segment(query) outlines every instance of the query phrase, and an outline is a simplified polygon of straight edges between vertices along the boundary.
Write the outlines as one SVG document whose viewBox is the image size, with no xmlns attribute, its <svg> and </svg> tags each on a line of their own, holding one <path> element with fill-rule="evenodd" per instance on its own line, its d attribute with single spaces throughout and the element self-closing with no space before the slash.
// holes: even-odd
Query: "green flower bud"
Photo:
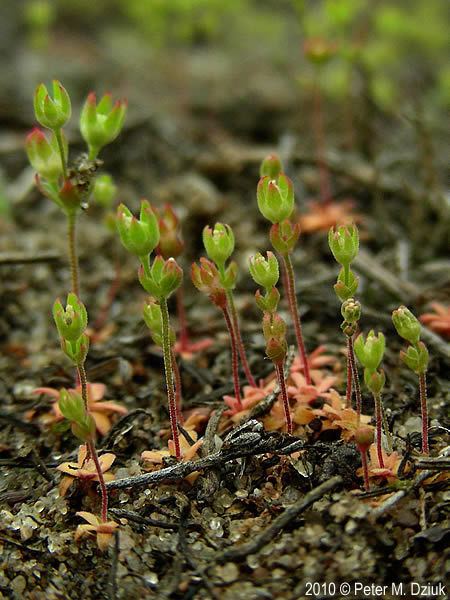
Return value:
<svg viewBox="0 0 450 600">
<path fill-rule="evenodd" d="M 147 257 L 157 246 L 160 238 L 157 218 L 147 200 L 141 200 L 140 218 L 136 219 L 124 204 L 120 204 L 117 210 L 117 217 L 116 221 L 117 227 L 123 246 L 130 252 L 141 258 Z"/>
<path fill-rule="evenodd" d="M 385 383 L 385 374 L 383 370 L 378 371 L 365 368 L 364 373 L 364 380 L 367 387 L 373 395 L 379 395 L 384 387 Z"/>
<path fill-rule="evenodd" d="M 215 262 L 218 267 L 223 267 L 225 263 L 230 257 L 234 250 L 235 241 L 233 232 L 230 226 L 217 222 L 213 229 L 207 225 L 203 230 L 203 243 L 209 259 Z"/>
<path fill-rule="evenodd" d="M 255 294 L 255 300 L 257 305 L 261 311 L 270 313 L 274 313 L 277 309 L 280 298 L 280 294 L 276 287 L 273 287 L 271 290 L 267 290 L 263 297 L 259 289 Z"/>
<path fill-rule="evenodd" d="M 77 365 L 81 365 L 85 362 L 89 347 L 89 337 L 83 333 L 78 339 L 74 341 L 70 341 L 64 338 L 61 338 L 61 347 L 63 351 L 73 363 Z"/>
<path fill-rule="evenodd" d="M 53 80 L 53 98 L 51 98 L 45 85 L 41 83 L 36 89 L 34 97 L 34 107 L 36 119 L 41 125 L 50 129 L 57 130 L 61 129 L 67 122 L 70 118 L 71 114 L 71 103 L 68 93 L 59 81 Z"/>
<path fill-rule="evenodd" d="M 350 324 L 354 324 L 358 322 L 360 318 L 361 314 L 361 303 L 353 298 L 350 298 L 343 303 L 341 307 L 341 313 L 346 322 Z"/>
<path fill-rule="evenodd" d="M 145 323 L 149 329 L 152 338 L 155 344 L 161 347 L 163 346 L 163 326 L 161 309 L 158 303 L 151 299 L 150 299 L 143 309 L 143 316 Z M 169 336 L 170 340 L 170 345 L 173 346 L 175 342 L 175 333 L 171 327 Z"/>
<path fill-rule="evenodd" d="M 283 365 L 287 352 L 287 344 L 285 339 L 270 338 L 266 345 L 265 351 L 267 356 L 274 364 L 279 365 Z"/>
<path fill-rule="evenodd" d="M 414 372 L 419 375 L 421 374 L 425 374 L 428 368 L 429 356 L 428 350 L 423 342 L 419 342 L 414 346 L 409 346 L 406 352 L 402 351 L 400 352 L 400 356 L 403 362 Z"/>
<path fill-rule="evenodd" d="M 62 388 L 60 392 L 58 403 L 59 408 L 63 416 L 68 420 L 72 422 L 82 421 L 86 415 L 86 411 L 81 394 L 74 390 L 69 390 Z"/>
<path fill-rule="evenodd" d="M 364 335 L 360 334 L 354 342 L 354 349 L 357 357 L 362 366 L 372 371 L 377 370 L 383 358 L 385 347 L 385 336 L 381 333 L 375 335 L 372 329 L 367 336 L 366 342 L 364 339 Z"/>
<path fill-rule="evenodd" d="M 267 176 L 271 179 L 276 179 L 281 174 L 283 170 L 281 161 L 276 154 L 271 154 L 266 157 L 262 162 L 260 168 L 260 177 L 264 177 Z"/>
<path fill-rule="evenodd" d="M 355 276 L 353 272 L 349 268 L 348 273 L 348 285 L 345 284 L 345 271 L 343 267 L 339 273 L 338 277 L 337 282 L 334 286 L 335 292 L 339 299 L 343 302 L 354 296 L 358 288 L 359 278 Z"/>
<path fill-rule="evenodd" d="M 207 294 L 213 303 L 220 308 L 225 308 L 227 304 L 226 293 L 224 288 L 217 268 L 214 263 L 203 257 L 200 257 L 200 265 L 193 263 L 191 266 L 191 278 L 194 285 L 200 292 Z"/>
<path fill-rule="evenodd" d="M 272 179 L 268 176 L 265 176 L 260 179 L 257 188 L 257 201 L 260 212 L 265 218 L 274 224 L 279 223 L 290 217 L 294 208 L 294 193 L 292 181 L 285 174 L 280 174 L 276 179 Z"/>
<path fill-rule="evenodd" d="M 279 277 L 279 269 L 278 260 L 272 252 L 269 251 L 266 253 L 267 257 L 266 259 L 260 252 L 249 258 L 249 270 L 252 277 L 257 284 L 268 290 L 272 289 L 277 284 Z"/>
<path fill-rule="evenodd" d="M 71 342 L 76 341 L 84 332 L 87 326 L 88 319 L 86 309 L 84 305 L 74 293 L 69 293 L 67 299 L 66 308 L 64 309 L 60 300 L 56 300 L 53 307 L 53 317 L 59 333 L 60 337 Z"/>
<path fill-rule="evenodd" d="M 165 261 L 161 256 L 157 256 L 154 260 L 151 268 L 146 270 L 141 264 L 138 273 L 139 281 L 145 290 L 152 296 L 160 300 L 164 298 L 168 298 L 181 284 L 183 276 L 183 272 L 173 257 Z"/>
<path fill-rule="evenodd" d="M 421 330 L 421 326 L 420 323 L 410 310 L 406 306 L 401 306 L 392 312 L 392 321 L 399 335 L 410 343 L 415 345 L 419 342 Z"/>
<path fill-rule="evenodd" d="M 90 158 L 95 158 L 100 150 L 106 145 L 112 142 L 119 134 L 123 126 L 127 108 L 127 102 L 124 100 L 118 100 L 113 104 L 112 99 L 110 94 L 105 94 L 97 106 L 95 93 L 91 92 L 88 96 L 80 117 L 80 129 L 82 136 L 88 145 L 89 149 Z"/>
<path fill-rule="evenodd" d="M 96 428 L 96 424 L 94 419 L 91 414 L 86 413 L 85 417 L 82 421 L 72 422 L 71 427 L 73 435 L 82 441 L 85 442 L 93 438 L 95 434 Z"/>
<path fill-rule="evenodd" d="M 369 425 L 364 425 L 356 429 L 354 435 L 355 442 L 358 447 L 361 451 L 366 452 L 372 444 L 374 440 L 374 428 Z"/>
<path fill-rule="evenodd" d="M 38 128 L 34 128 L 28 135 L 25 142 L 25 146 L 28 158 L 31 165 L 39 175 L 52 181 L 57 180 L 62 174 L 62 164 L 56 137 L 52 131 L 49 141 L 43 131 Z M 65 136 L 62 136 L 64 150 L 64 154 L 67 158 L 68 152 L 68 145 Z"/>
<path fill-rule="evenodd" d="M 359 234 L 356 225 L 352 224 L 347 226 L 341 226 L 336 229 L 333 227 L 329 229 L 328 240 L 329 246 L 336 261 L 343 266 L 348 266 L 354 260 L 358 253 L 359 247 Z"/>
<path fill-rule="evenodd" d="M 279 223 L 272 225 L 269 235 L 271 243 L 274 249 L 281 254 L 284 255 L 288 254 L 292 252 L 300 236 L 300 227 L 299 223 L 292 223 L 287 219 Z"/>
<path fill-rule="evenodd" d="M 111 175 L 105 173 L 98 176 L 95 180 L 93 188 L 93 195 L 94 201 L 105 208 L 110 208 L 117 194 L 117 188 Z"/>
</svg>

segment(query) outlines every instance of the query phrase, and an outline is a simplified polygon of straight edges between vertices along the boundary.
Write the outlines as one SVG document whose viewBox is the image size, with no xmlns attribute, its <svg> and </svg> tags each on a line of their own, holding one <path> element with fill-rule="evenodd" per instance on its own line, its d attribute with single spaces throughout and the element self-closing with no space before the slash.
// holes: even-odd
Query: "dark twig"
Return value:
<svg viewBox="0 0 450 600">
<path fill-rule="evenodd" d="M 292 521 L 306 509 L 329 492 L 340 486 L 343 480 L 340 476 L 335 476 L 330 479 L 309 492 L 302 498 L 286 509 L 282 514 L 275 518 L 269 526 L 260 534 L 254 537 L 250 542 L 226 550 L 215 560 L 219 562 L 234 561 L 242 559 L 251 554 L 255 554 L 271 541 Z"/>
<path fill-rule="evenodd" d="M 192 472 L 219 467 L 230 461 L 247 456 L 256 456 L 267 453 L 278 454 L 288 454 L 300 450 L 304 445 L 303 441 L 291 436 L 277 432 L 268 432 L 262 431 L 258 439 L 254 439 L 251 445 L 243 446 L 237 444 L 229 446 L 225 449 L 194 461 L 182 462 L 159 470 L 128 478 L 107 482 L 107 490 L 142 487 L 158 483 L 162 481 L 176 481 L 184 478 Z"/>
<path fill-rule="evenodd" d="M 171 523 L 151 518 L 152 517 L 145 517 L 135 512 L 124 509 L 110 508 L 109 513 L 118 518 L 124 518 L 135 523 L 146 526 L 157 527 L 161 529 L 172 530 L 174 531 L 178 529 L 179 525 L 178 523 Z"/>
<path fill-rule="evenodd" d="M 420 487 L 424 481 L 430 477 L 437 471 L 441 470 L 438 465 L 435 469 L 431 468 L 421 472 L 407 488 L 397 491 L 382 504 L 372 510 L 370 517 L 371 521 L 374 522 L 386 512 L 392 508 L 403 498 Z M 450 446 L 448 446 L 440 452 L 440 456 L 437 458 L 445 458 L 450 456 Z"/>
</svg>

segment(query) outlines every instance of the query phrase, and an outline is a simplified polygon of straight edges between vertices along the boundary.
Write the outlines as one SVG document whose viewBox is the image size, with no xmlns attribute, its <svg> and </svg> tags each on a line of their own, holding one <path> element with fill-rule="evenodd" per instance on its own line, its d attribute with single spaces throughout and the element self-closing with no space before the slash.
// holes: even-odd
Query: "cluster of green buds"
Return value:
<svg viewBox="0 0 450 600">
<path fill-rule="evenodd" d="M 350 269 L 351 264 L 358 254 L 359 246 L 359 234 L 356 225 L 352 224 L 350 225 L 329 228 L 328 241 L 330 249 L 336 261 L 342 266 L 338 276 L 334 289 L 341 302 L 353 297 L 357 290 L 358 286 L 358 279 Z"/>
<path fill-rule="evenodd" d="M 117 101 L 113 108 L 110 96 L 106 95 L 97 107 L 95 103 L 95 95 L 90 94 L 80 119 L 80 130 L 89 147 L 89 166 L 76 164 L 70 169 L 68 165 L 69 151 L 67 141 L 62 130 L 71 117 L 71 101 L 68 93 L 59 81 L 54 80 L 51 93 L 42 82 L 36 89 L 34 97 L 34 108 L 36 119 L 41 126 L 50 130 L 49 139 L 41 129 L 36 128 L 26 137 L 25 147 L 30 163 L 37 172 L 36 183 L 43 194 L 57 204 L 67 215 L 72 216 L 84 205 L 91 190 L 92 179 L 98 165 L 95 160 L 101 147 L 114 140 L 122 128 L 126 110 L 126 101 Z"/>
<path fill-rule="evenodd" d="M 385 336 L 380 332 L 377 336 L 372 329 L 367 336 L 366 340 L 364 340 L 364 335 L 360 334 L 354 342 L 354 350 L 359 361 L 364 368 L 364 380 L 369 390 L 375 395 L 379 395 L 384 387 L 385 381 L 385 375 L 383 370 L 378 370 L 383 358 L 385 347 Z"/>
<path fill-rule="evenodd" d="M 263 321 L 263 333 L 266 343 L 266 356 L 277 366 L 282 366 L 286 357 L 287 352 L 286 331 L 286 324 L 282 318 L 276 313 L 267 313 L 264 314 Z"/>
<path fill-rule="evenodd" d="M 176 258 L 181 255 L 184 249 L 184 243 L 181 236 L 181 231 L 180 222 L 178 217 L 170 204 L 166 203 L 163 208 L 156 211 L 160 235 L 159 242 L 157 248 L 157 252 L 166 259 L 171 257 Z"/>
<path fill-rule="evenodd" d="M 87 411 L 83 400 L 81 394 L 74 390 L 61 389 L 58 402 L 58 406 L 62 414 L 71 424 L 71 428 L 73 433 L 76 437 L 84 442 L 91 441 L 95 434 L 96 426 L 94 418 Z"/>
<path fill-rule="evenodd" d="M 127 100 L 117 100 L 114 104 L 110 94 L 105 94 L 97 105 L 95 93 L 91 92 L 88 96 L 80 116 L 80 130 L 83 138 L 86 142 L 88 146 L 90 160 L 94 160 L 102 148 L 116 139 L 120 132 L 123 126 L 127 108 Z"/>
<path fill-rule="evenodd" d="M 150 331 L 151 336 L 155 344 L 160 347 L 163 347 L 163 319 L 160 305 L 152 298 L 150 298 L 145 305 L 143 311 L 143 315 L 145 323 Z M 176 339 L 174 330 L 170 327 L 169 338 L 171 348 L 175 343 Z"/>
<path fill-rule="evenodd" d="M 88 320 L 86 308 L 74 293 L 69 293 L 67 299 L 66 307 L 64 308 L 60 300 L 56 300 L 53 307 L 53 316 L 59 334 L 62 349 L 71 361 L 78 367 L 84 364 L 89 347 L 89 338 L 85 332 Z"/>
<path fill-rule="evenodd" d="M 420 340 L 421 330 L 421 325 L 418 320 L 406 306 L 401 306 L 392 313 L 392 320 L 398 334 L 410 344 L 406 352 L 401 351 L 400 355 L 403 362 L 414 372 L 419 375 L 424 375 L 428 369 L 429 355 L 428 351 L 424 343 Z"/>
<path fill-rule="evenodd" d="M 257 253 L 249 259 L 249 270 L 253 280 L 265 290 L 264 297 L 259 289 L 255 294 L 256 305 L 264 312 L 274 313 L 277 309 L 280 298 L 280 294 L 276 287 L 279 277 L 279 267 L 277 258 L 272 252 L 268 251 L 265 258 L 261 253 Z"/>
<path fill-rule="evenodd" d="M 341 315 L 343 316 L 344 320 L 340 327 L 346 336 L 352 336 L 356 332 L 359 320 L 361 316 L 361 303 L 353 298 L 349 298 L 342 303 L 341 308 Z"/>
</svg>

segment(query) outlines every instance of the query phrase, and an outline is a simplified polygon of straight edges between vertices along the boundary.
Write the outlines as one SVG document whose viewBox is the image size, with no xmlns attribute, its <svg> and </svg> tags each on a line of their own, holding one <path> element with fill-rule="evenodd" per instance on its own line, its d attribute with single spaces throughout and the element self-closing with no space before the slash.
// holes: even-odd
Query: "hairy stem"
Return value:
<svg viewBox="0 0 450 600">
<path fill-rule="evenodd" d="M 353 336 L 347 336 L 349 353 L 349 358 L 352 375 L 353 384 L 355 392 L 356 402 L 357 424 L 359 427 L 360 421 L 362 400 L 361 396 L 361 392 L 358 373 L 356 365 L 353 343 Z"/>
<path fill-rule="evenodd" d="M 175 394 L 177 414 L 178 423 L 182 424 L 184 420 L 182 414 L 181 410 L 182 402 L 182 387 L 180 371 L 178 365 L 175 354 L 172 347 L 171 352 L 171 356 L 173 368 L 175 383 Z"/>
<path fill-rule="evenodd" d="M 360 449 L 361 461 L 362 465 L 364 481 L 364 487 L 366 491 L 370 491 L 370 483 L 368 471 L 368 467 L 366 450 L 361 448 Z"/>
<path fill-rule="evenodd" d="M 78 258 L 76 248 L 76 216 L 73 212 L 67 215 L 68 234 L 68 247 L 71 276 L 71 284 L 72 292 L 79 297 L 79 269 Z"/>
<path fill-rule="evenodd" d="M 275 367 L 278 381 L 282 397 L 286 421 L 286 425 L 288 434 L 293 435 L 293 423 L 291 417 L 290 410 L 285 379 L 283 365 L 281 364 L 275 363 Z"/>
<path fill-rule="evenodd" d="M 286 275 L 285 281 L 286 285 L 286 292 L 289 304 L 291 316 L 294 326 L 298 350 L 303 364 L 303 368 L 305 379 L 307 385 L 311 385 L 311 378 L 302 332 L 301 322 L 297 304 L 295 288 L 294 270 L 292 264 L 289 254 L 282 254 L 284 268 Z"/>
<path fill-rule="evenodd" d="M 102 522 L 107 522 L 108 504 L 108 496 L 104 478 L 103 474 L 97 453 L 94 442 L 91 438 L 87 443 L 90 455 L 93 461 L 96 468 L 100 488 L 101 492 L 101 518 Z"/>
<path fill-rule="evenodd" d="M 62 139 L 62 134 L 60 129 L 56 129 L 54 132 L 57 143 L 61 161 L 62 171 L 63 177 L 65 181 L 68 177 L 67 168 L 67 157 L 65 156 L 63 140 Z"/>
<path fill-rule="evenodd" d="M 421 408 L 422 426 L 422 453 L 427 455 L 429 454 L 428 431 L 428 416 L 427 401 L 426 378 L 426 374 L 422 372 L 419 376 L 419 391 Z"/>
<path fill-rule="evenodd" d="M 347 337 L 347 346 L 346 369 L 347 373 L 346 396 L 346 408 L 351 408 L 352 398 L 352 373 L 350 355 L 350 349 L 349 347 L 350 343 L 348 335 Z"/>
<path fill-rule="evenodd" d="M 382 413 L 381 394 L 374 394 L 375 411 L 376 421 L 376 445 L 378 461 L 380 469 L 385 467 L 384 462 L 382 450 Z"/>
<path fill-rule="evenodd" d="M 247 358 L 241 334 L 238 316 L 234 300 L 233 294 L 231 290 L 227 290 L 227 300 L 230 312 L 235 335 L 238 350 L 244 372 L 250 386 L 257 387 L 255 380 L 251 372 Z"/>
<path fill-rule="evenodd" d="M 81 365 L 77 365 L 77 373 L 79 384 L 81 387 L 81 394 L 86 411 L 89 412 L 88 392 L 87 383 L 87 377 L 85 369 L 84 364 L 79 364 Z"/>
<path fill-rule="evenodd" d="M 170 341 L 170 328 L 168 307 L 166 298 L 161 298 L 160 303 L 162 318 L 163 350 L 164 365 L 165 371 L 165 377 L 169 409 L 170 421 L 176 457 L 179 461 L 181 458 L 181 454 L 178 429 L 177 416 L 177 408 L 174 384 L 174 378 L 172 358 L 172 351 Z"/>
<path fill-rule="evenodd" d="M 232 323 L 227 304 L 222 309 L 223 314 L 226 324 L 230 339 L 231 350 L 232 366 L 232 370 L 234 389 L 235 397 L 237 401 L 239 410 L 243 409 L 241 398 L 239 380 L 238 357 L 238 352 L 234 329 Z"/>
</svg>

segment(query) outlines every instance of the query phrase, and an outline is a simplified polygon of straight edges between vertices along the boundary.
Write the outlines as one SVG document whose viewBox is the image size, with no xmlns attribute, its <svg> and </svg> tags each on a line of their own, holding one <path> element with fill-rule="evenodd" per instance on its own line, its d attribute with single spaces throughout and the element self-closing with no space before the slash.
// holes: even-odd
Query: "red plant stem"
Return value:
<svg viewBox="0 0 450 600">
<path fill-rule="evenodd" d="M 172 347 L 171 351 L 171 355 L 174 374 L 175 384 L 175 393 L 177 412 L 177 416 L 178 422 L 182 424 L 184 421 L 181 410 L 182 402 L 182 385 L 180 372 L 176 358 L 175 354 Z"/>
<path fill-rule="evenodd" d="M 302 332 L 301 321 L 297 305 L 295 287 L 294 272 L 291 260 L 289 254 L 282 254 L 284 269 L 286 276 L 283 281 L 286 285 L 286 289 L 285 291 L 288 298 L 289 305 L 291 316 L 294 326 L 298 350 L 303 364 L 303 368 L 305 379 L 307 385 L 311 385 L 311 379 L 307 357 Z"/>
<path fill-rule="evenodd" d="M 356 403 L 357 423 L 358 427 L 360 423 L 361 411 L 361 407 L 362 401 L 361 396 L 361 392 L 358 373 L 357 371 L 353 343 L 353 336 L 347 336 L 348 341 L 349 353 L 349 357 L 352 375 L 354 390 L 355 388 Z"/>
<path fill-rule="evenodd" d="M 187 349 L 189 345 L 189 336 L 188 332 L 186 315 L 183 297 L 183 289 L 181 285 L 176 292 L 176 304 L 178 320 L 179 328 L 178 338 L 181 349 Z"/>
<path fill-rule="evenodd" d="M 102 503 L 101 514 L 102 523 L 107 521 L 108 501 L 108 496 L 104 478 L 100 463 L 98 457 L 93 439 L 92 438 L 86 441 L 87 451 L 88 456 L 93 460 L 96 469 L 100 487 Z M 83 364 L 77 365 L 77 371 L 81 387 L 81 393 L 85 408 L 87 413 L 89 413 L 87 382 L 86 372 Z"/>
<path fill-rule="evenodd" d="M 229 312 L 227 305 L 223 306 L 225 307 L 221 307 L 228 331 L 230 338 L 231 349 L 232 365 L 232 371 L 235 397 L 237 401 L 239 410 L 243 409 L 241 398 L 239 381 L 238 360 L 238 354 L 237 345 L 236 341 L 235 334 Z"/>
<path fill-rule="evenodd" d="M 380 468 L 384 468 L 384 461 L 382 451 L 382 411 L 381 398 L 380 394 L 374 394 L 375 409 L 376 423 L 376 443 L 377 455 Z"/>
<path fill-rule="evenodd" d="M 71 277 L 71 291 L 79 298 L 79 271 L 78 258 L 76 250 L 76 215 L 74 214 L 67 215 L 68 233 L 68 248 Z"/>
<path fill-rule="evenodd" d="M 290 409 L 287 392 L 286 384 L 284 374 L 283 364 L 274 363 L 276 371 L 278 382 L 280 389 L 282 397 L 285 415 L 286 421 L 287 432 L 291 435 L 293 434 L 293 423 L 291 418 Z"/>
<path fill-rule="evenodd" d="M 241 334 L 238 315 L 234 301 L 233 295 L 231 290 L 227 290 L 227 300 L 230 311 L 233 326 L 238 350 L 244 372 L 248 382 L 251 387 L 257 387 L 256 382 L 251 372 L 247 358 Z"/>
<path fill-rule="evenodd" d="M 168 400 L 170 421 L 172 434 L 175 450 L 175 455 L 177 460 L 181 460 L 181 452 L 179 438 L 177 418 L 177 408 L 174 385 L 174 377 L 172 359 L 172 352 L 170 342 L 170 328 L 168 307 L 166 298 L 161 298 L 160 303 L 162 319 L 163 347 L 163 353 L 165 372 L 165 377 Z"/>
<path fill-rule="evenodd" d="M 346 396 L 346 408 L 351 408 L 352 394 L 352 373 L 350 357 L 349 341 L 349 337 L 347 337 L 347 348 L 346 367 L 347 373 Z"/>
<path fill-rule="evenodd" d="M 419 391 L 421 408 L 422 424 L 422 453 L 427 455 L 429 454 L 428 431 L 428 418 L 427 401 L 426 378 L 426 373 L 419 373 Z"/>
<path fill-rule="evenodd" d="M 368 467 L 366 450 L 361 448 L 359 448 L 361 457 L 361 461 L 362 465 L 364 480 L 364 486 L 366 491 L 370 491 L 370 483 L 368 471 Z"/>
<path fill-rule="evenodd" d="M 316 158 L 319 171 L 319 179 L 320 195 L 322 203 L 328 203 L 331 199 L 331 191 L 328 167 L 326 163 L 325 152 L 325 137 L 323 117 L 322 94 L 319 82 L 317 77 L 314 87 L 313 94 L 313 126 L 316 148 Z"/>
<path fill-rule="evenodd" d="M 96 468 L 100 488 L 101 492 L 101 500 L 102 504 L 101 509 L 101 518 L 102 522 L 107 522 L 108 504 L 108 496 L 104 478 L 103 474 L 93 439 L 87 441 L 87 445 L 89 450 L 90 455 L 93 461 Z"/>
<path fill-rule="evenodd" d="M 118 290 L 120 286 L 120 263 L 116 261 L 115 266 L 115 275 L 113 280 L 108 291 L 106 300 L 102 306 L 93 326 L 94 331 L 100 331 L 106 323 L 111 307 L 117 294 Z"/>
</svg>

